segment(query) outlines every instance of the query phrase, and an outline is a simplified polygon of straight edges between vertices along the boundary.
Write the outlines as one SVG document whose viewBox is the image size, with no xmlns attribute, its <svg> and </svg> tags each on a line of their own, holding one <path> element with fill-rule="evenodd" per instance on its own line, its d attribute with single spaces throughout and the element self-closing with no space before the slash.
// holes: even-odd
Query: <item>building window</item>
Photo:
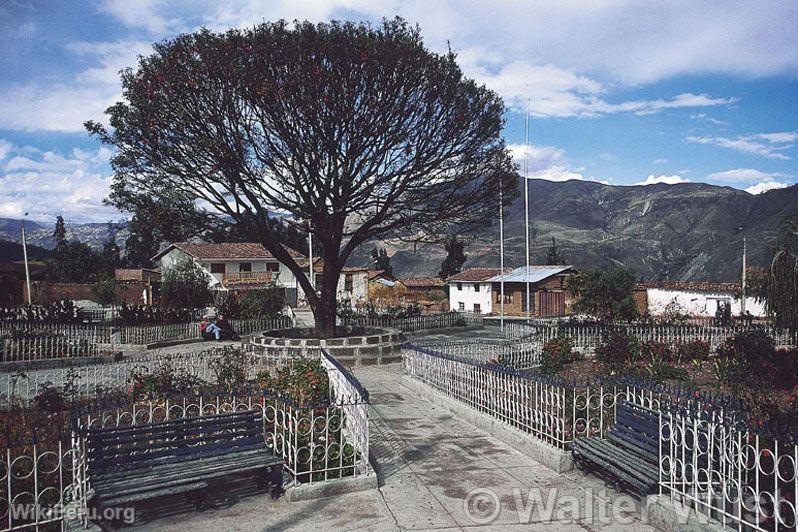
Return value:
<svg viewBox="0 0 798 532">
<path fill-rule="evenodd" d="M 344 290 L 347 292 L 352 292 L 353 290 L 353 275 L 351 274 L 345 274 Z"/>
<path fill-rule="evenodd" d="M 458 310 L 460 311 L 464 311 L 465 310 L 465 306 L 464 302 L 459 302 L 458 306 Z"/>
<path fill-rule="evenodd" d="M 480 284 L 478 283 L 474 283 L 473 287 L 475 292 L 479 292 L 480 290 Z"/>
<path fill-rule="evenodd" d="M 243 263 L 239 263 L 239 272 L 252 272 L 252 263 L 250 262 L 241 262 Z"/>
<path fill-rule="evenodd" d="M 462 291 L 463 286 L 461 282 L 459 282 L 458 281 L 457 286 L 458 291 Z"/>
<path fill-rule="evenodd" d="M 225 263 L 211 263 L 210 265 L 210 269 L 212 274 L 222 274 L 226 273 Z"/>
<path fill-rule="evenodd" d="M 266 265 L 266 271 L 271 272 L 278 272 L 279 270 L 279 263 L 275 262 L 268 262 Z"/>
<path fill-rule="evenodd" d="M 476 302 L 473 306 L 473 312 L 477 314 L 480 314 L 481 312 L 481 305 L 477 303 Z"/>
</svg>

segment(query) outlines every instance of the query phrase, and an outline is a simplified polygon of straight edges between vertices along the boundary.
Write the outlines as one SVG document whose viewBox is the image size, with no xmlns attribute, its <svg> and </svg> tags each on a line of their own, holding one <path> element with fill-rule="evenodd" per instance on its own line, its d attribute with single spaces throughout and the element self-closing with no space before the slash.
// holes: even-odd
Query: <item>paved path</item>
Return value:
<svg viewBox="0 0 798 532">
<path fill-rule="evenodd" d="M 400 365 L 365 368 L 355 372 L 370 392 L 372 402 L 371 425 L 372 449 L 379 464 L 380 489 L 311 501 L 288 503 L 284 497 L 274 503 L 265 495 L 254 493 L 248 484 L 229 489 L 229 505 L 219 503 L 220 508 L 197 514 L 181 500 L 167 501 L 160 506 L 160 513 L 144 512 L 136 528 L 161 531 L 270 530 L 548 530 L 554 527 L 560 532 L 592 530 L 655 530 L 640 523 L 633 513 L 622 513 L 630 524 L 600 523 L 598 517 L 601 510 L 609 514 L 622 503 L 614 492 L 605 493 L 601 482 L 577 472 L 560 475 L 524 456 L 482 431 L 452 416 L 449 411 L 435 404 L 433 395 L 423 397 L 403 386 Z M 464 499 L 476 488 L 491 490 L 499 500 L 500 509 L 495 519 L 482 526 L 471 518 L 464 507 Z M 559 495 L 554 524 L 545 519 L 545 511 L 524 512 L 530 488 L 539 489 L 544 504 Z M 594 519 L 585 519 L 588 506 L 593 508 Z M 494 506 L 490 502 L 481 508 L 490 514 Z M 573 511 L 571 500 L 579 502 L 579 510 Z M 589 497 L 592 489 L 594 496 L 591 504 Z"/>
</svg>

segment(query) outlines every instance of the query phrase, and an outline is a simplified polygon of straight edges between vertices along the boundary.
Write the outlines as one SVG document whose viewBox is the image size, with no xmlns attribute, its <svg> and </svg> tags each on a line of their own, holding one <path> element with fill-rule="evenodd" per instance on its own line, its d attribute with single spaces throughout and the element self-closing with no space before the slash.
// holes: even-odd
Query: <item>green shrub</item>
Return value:
<svg viewBox="0 0 798 532">
<path fill-rule="evenodd" d="M 161 286 L 160 301 L 163 306 L 174 309 L 203 308 L 211 299 L 211 292 L 209 286 L 210 278 L 206 271 L 198 264 L 192 260 L 185 260 L 177 263 L 164 272 Z"/>
<path fill-rule="evenodd" d="M 216 376 L 218 386 L 230 393 L 247 386 L 249 379 L 249 369 L 253 364 L 253 356 L 243 351 L 240 347 L 229 346 L 222 349 L 220 354 L 209 363 L 209 367 L 213 370 Z"/>
<path fill-rule="evenodd" d="M 564 337 L 555 337 L 544 344 L 541 355 L 541 371 L 546 374 L 551 375 L 558 373 L 568 363 L 572 362 L 577 358 L 574 354 L 573 349 L 573 345 L 571 339 Z"/>
<path fill-rule="evenodd" d="M 239 303 L 239 316 L 244 319 L 270 319 L 280 316 L 285 306 L 285 294 L 283 289 L 275 286 L 259 290 L 250 291 Z"/>
<path fill-rule="evenodd" d="M 673 351 L 669 345 L 661 342 L 650 341 L 640 344 L 640 356 L 643 361 L 665 362 L 673 360 L 674 356 Z"/>
</svg>

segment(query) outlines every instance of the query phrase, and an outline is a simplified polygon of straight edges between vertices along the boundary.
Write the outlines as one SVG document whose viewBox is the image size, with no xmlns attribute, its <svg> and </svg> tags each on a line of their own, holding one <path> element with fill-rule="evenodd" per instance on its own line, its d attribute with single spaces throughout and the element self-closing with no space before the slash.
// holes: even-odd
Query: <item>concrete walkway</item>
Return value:
<svg viewBox="0 0 798 532">
<path fill-rule="evenodd" d="M 589 530 L 656 530 L 641 523 L 629 498 L 605 489 L 602 482 L 577 472 L 558 474 L 510 448 L 490 435 L 454 417 L 442 407 L 435 404 L 434 395 L 422 396 L 402 385 L 401 368 L 397 365 L 358 369 L 357 376 L 371 392 L 371 446 L 379 467 L 380 489 L 303 502 L 271 501 L 266 495 L 254 493 L 248 483 L 230 488 L 226 501 L 218 503 L 218 508 L 197 514 L 183 500 L 165 501 L 158 510 L 140 511 L 135 529 L 163 531 L 244 530 L 548 530 L 554 527 L 561 532 Z M 530 501 L 540 500 L 538 508 L 532 508 Z M 613 523 L 602 515 L 616 515 Z M 470 497 L 471 505 L 463 505 Z"/>
</svg>

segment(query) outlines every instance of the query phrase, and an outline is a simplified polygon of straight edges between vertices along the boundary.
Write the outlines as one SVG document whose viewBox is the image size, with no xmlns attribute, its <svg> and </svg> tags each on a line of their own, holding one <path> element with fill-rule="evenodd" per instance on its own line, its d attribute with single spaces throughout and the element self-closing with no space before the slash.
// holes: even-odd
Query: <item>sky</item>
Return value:
<svg viewBox="0 0 798 532">
<path fill-rule="evenodd" d="M 522 171 L 531 177 L 555 180 L 580 179 L 619 185 L 702 182 L 734 187 L 754 194 L 798 183 L 798 1 L 705 1 L 561 0 L 488 2 L 411 0 L 247 0 L 215 1 L 117 0 L 71 1 L 0 0 L 0 217 L 20 217 L 27 211 L 32 219 L 50 221 L 60 214 L 70 223 L 124 219 L 125 214 L 103 204 L 111 183 L 110 150 L 88 136 L 82 125 L 85 120 L 103 120 L 103 111 L 120 97 L 119 69 L 136 66 L 136 56 L 148 54 L 152 44 L 201 27 L 220 30 L 280 19 L 322 21 L 337 19 L 373 22 L 398 15 L 419 26 L 427 46 L 436 52 L 454 51 L 465 74 L 501 94 L 508 108 L 504 136 Z M 525 145 L 525 115 L 529 116 L 529 143 Z"/>
</svg>

